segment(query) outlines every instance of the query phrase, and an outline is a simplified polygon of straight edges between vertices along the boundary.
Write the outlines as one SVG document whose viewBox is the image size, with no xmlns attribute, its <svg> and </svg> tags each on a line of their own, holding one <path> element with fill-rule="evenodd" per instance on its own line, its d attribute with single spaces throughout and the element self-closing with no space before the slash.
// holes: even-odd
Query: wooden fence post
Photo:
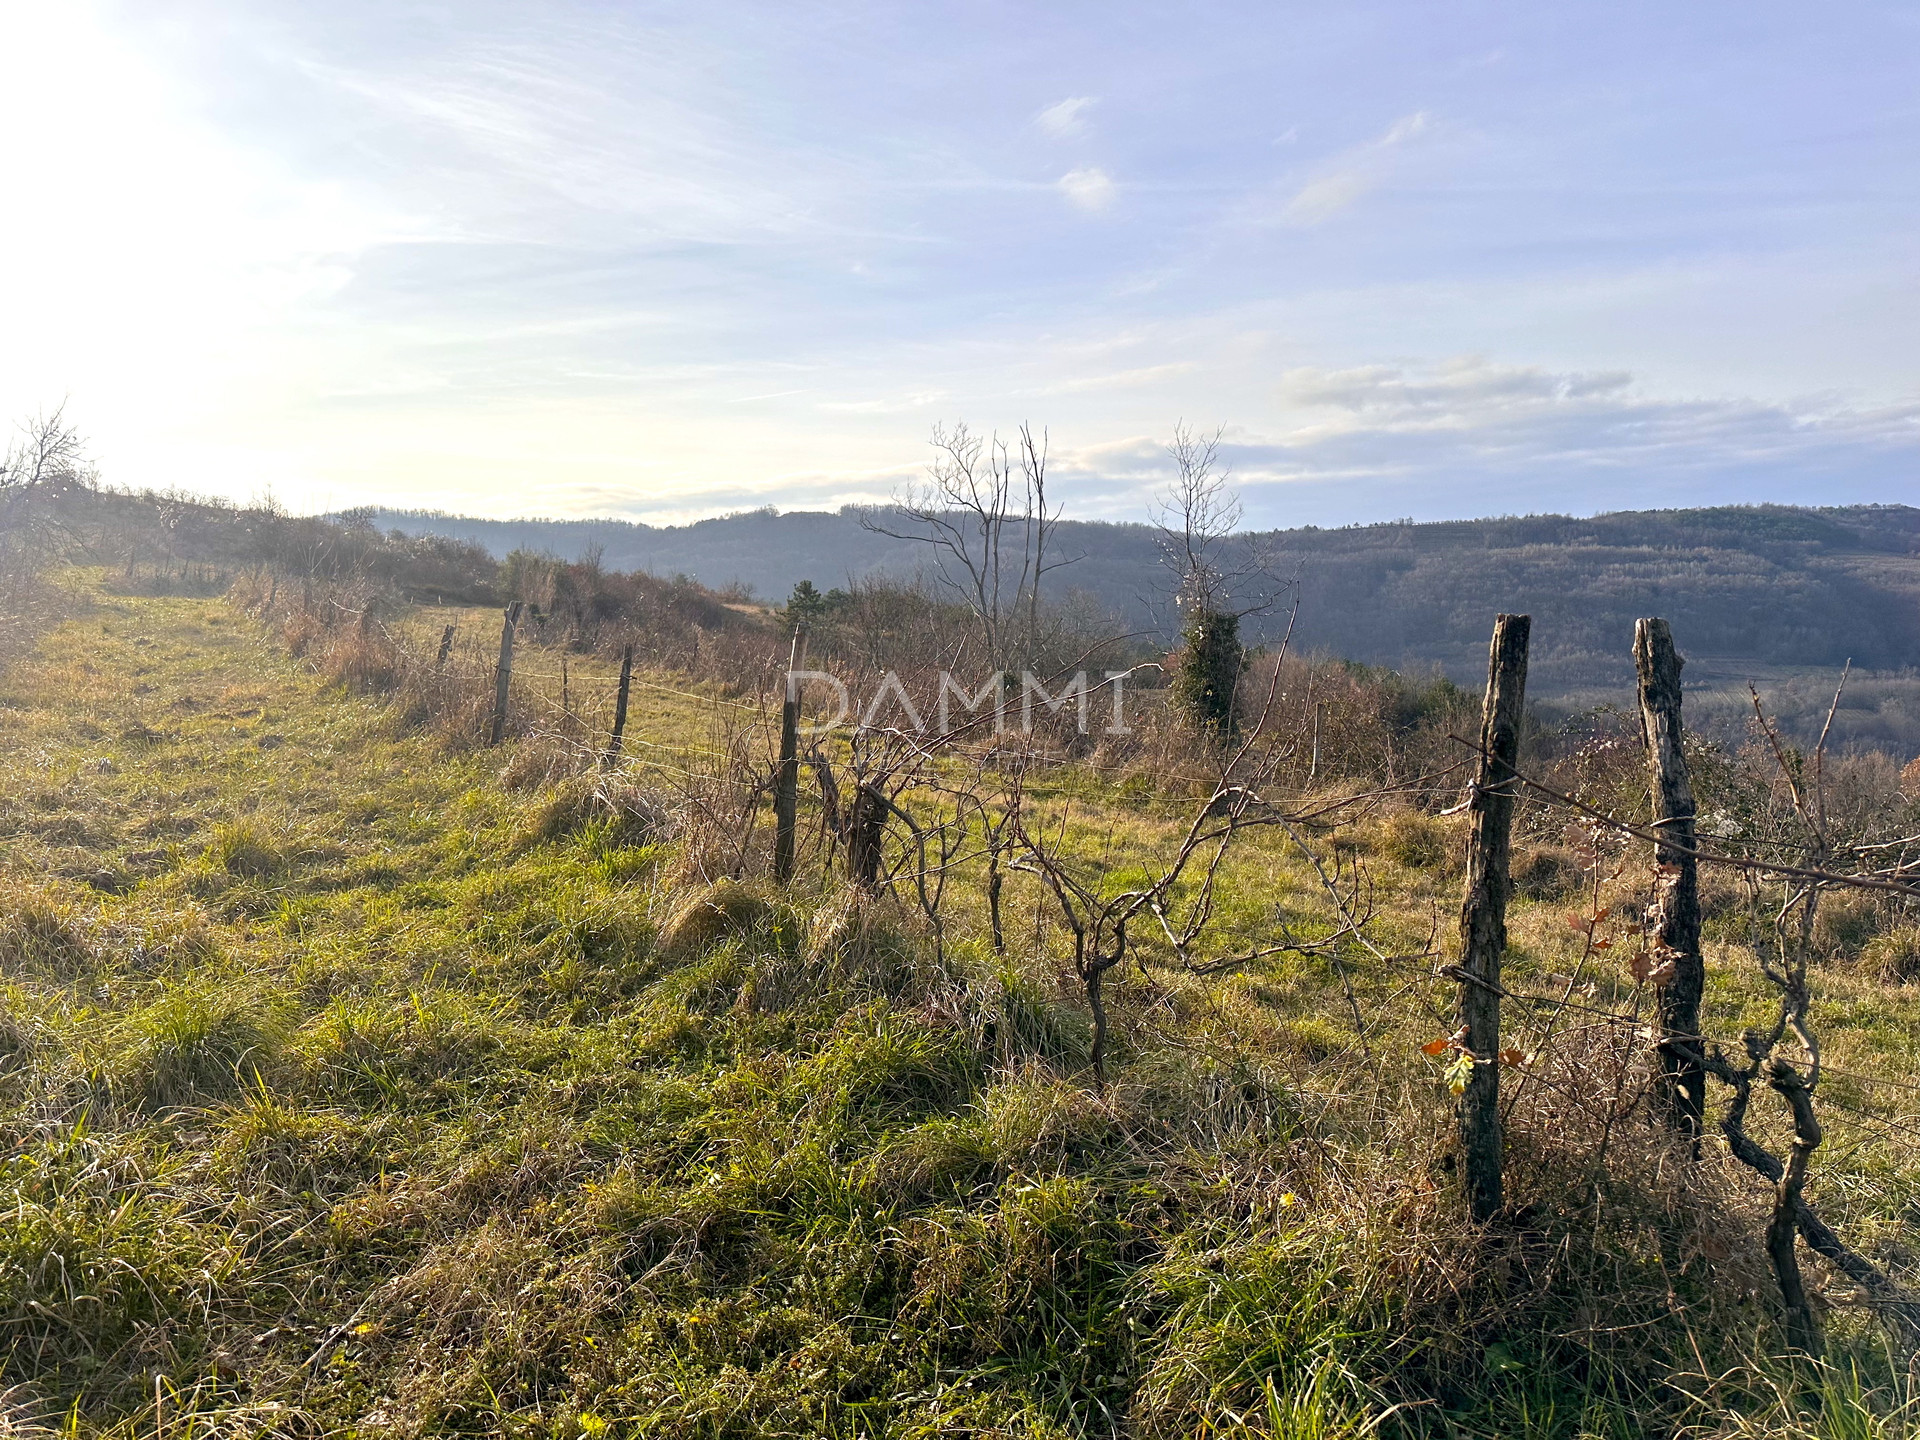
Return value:
<svg viewBox="0 0 1920 1440">
<path fill-rule="evenodd" d="M 455 632 L 455 625 L 449 624 L 444 627 L 439 647 L 436 662 L 436 672 L 443 669 L 450 655 Z"/>
<path fill-rule="evenodd" d="M 1472 1217 L 1479 1222 L 1491 1219 L 1502 1208 L 1504 1144 L 1499 1106 L 1501 964 L 1506 942 L 1505 914 L 1510 892 L 1510 843 L 1530 629 L 1530 616 L 1499 614 L 1492 636 L 1478 763 L 1470 803 L 1472 821 L 1462 913 L 1458 1042 L 1473 1062 L 1458 1106 L 1467 1193 Z"/>
<path fill-rule="evenodd" d="M 608 747 L 603 757 L 603 768 L 610 768 L 617 761 L 622 749 L 629 705 L 634 647 L 629 643 L 624 647 L 618 687 L 614 720 Z"/>
<path fill-rule="evenodd" d="M 523 608 L 523 602 L 514 601 L 505 609 L 501 642 L 495 680 L 495 697 L 491 725 L 489 746 L 498 746 L 504 737 L 507 715 L 515 633 Z"/>
<path fill-rule="evenodd" d="M 775 840 L 773 868 L 775 881 L 784 883 L 791 879 L 795 864 L 798 781 L 797 736 L 800 695 L 794 675 L 801 663 L 804 650 L 804 626 L 796 625 L 793 636 L 781 715 L 780 746 L 774 786 Z"/>
<path fill-rule="evenodd" d="M 1656 847 L 1658 908 L 1653 934 L 1652 975 L 1659 981 L 1658 1004 L 1661 1039 L 1656 1103 L 1671 1125 L 1689 1136 L 1697 1152 L 1704 1122 L 1706 1076 L 1698 1061 L 1700 1005 L 1704 988 L 1704 964 L 1700 949 L 1701 916 L 1696 851 L 1696 807 L 1683 747 L 1681 667 L 1667 621 L 1645 617 L 1636 622 L 1634 653 L 1656 828 L 1663 838 Z"/>
</svg>

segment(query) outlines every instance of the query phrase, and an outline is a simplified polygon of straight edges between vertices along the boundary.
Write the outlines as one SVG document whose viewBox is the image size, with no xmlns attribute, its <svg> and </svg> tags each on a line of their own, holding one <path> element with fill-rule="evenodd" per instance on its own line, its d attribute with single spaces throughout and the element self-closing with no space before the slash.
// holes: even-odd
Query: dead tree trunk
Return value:
<svg viewBox="0 0 1920 1440">
<path fill-rule="evenodd" d="M 610 768 L 618 759 L 621 752 L 628 713 L 632 674 L 633 646 L 629 644 L 624 647 L 617 693 L 615 713 L 609 744 L 603 758 L 603 768 Z"/>
<path fill-rule="evenodd" d="M 849 878 L 862 890 L 870 891 L 877 888 L 881 864 L 884 829 L 888 808 L 886 798 L 870 785 L 860 784 L 856 789 L 849 812 L 846 845 Z"/>
<path fill-rule="evenodd" d="M 1506 943 L 1505 913 L 1510 893 L 1510 843 L 1530 629 L 1529 615 L 1498 615 L 1492 638 L 1477 771 L 1469 801 L 1472 821 L 1462 913 L 1458 1041 L 1473 1064 L 1458 1106 L 1467 1196 L 1472 1216 L 1481 1222 L 1492 1218 L 1503 1206 L 1503 1139 L 1499 1105 L 1501 963 Z"/>
<path fill-rule="evenodd" d="M 503 628 L 495 684 L 495 694 L 489 741 L 490 746 L 498 746 L 504 737 L 507 715 L 516 627 L 523 609 L 523 602 L 514 601 L 504 611 Z"/>
<path fill-rule="evenodd" d="M 797 756 L 798 721 L 800 696 L 794 673 L 801 664 L 804 631 L 796 626 L 790 650 L 790 660 L 781 715 L 780 746 L 774 787 L 775 843 L 773 867 L 775 881 L 785 883 L 791 879 L 795 863 L 799 764 Z"/>
<path fill-rule="evenodd" d="M 1658 993 L 1660 1078 L 1654 1098 L 1670 1124 L 1689 1137 L 1697 1154 L 1703 1128 L 1706 1076 L 1696 1057 L 1700 1006 L 1704 987 L 1694 801 L 1683 743 L 1681 666 L 1666 620 L 1645 617 L 1636 624 L 1634 654 L 1656 829 L 1663 839 L 1656 849 L 1659 900 L 1652 941 L 1655 974 L 1667 976 Z"/>
</svg>

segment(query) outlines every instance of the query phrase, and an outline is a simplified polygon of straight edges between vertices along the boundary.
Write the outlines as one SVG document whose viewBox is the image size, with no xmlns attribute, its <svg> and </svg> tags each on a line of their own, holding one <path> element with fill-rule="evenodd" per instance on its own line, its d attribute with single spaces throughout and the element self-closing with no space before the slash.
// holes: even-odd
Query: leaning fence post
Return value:
<svg viewBox="0 0 1920 1440">
<path fill-rule="evenodd" d="M 1704 988 L 1704 964 L 1700 949 L 1701 915 L 1698 888 L 1696 810 L 1683 743 L 1681 666 L 1667 621 L 1644 617 L 1636 622 L 1634 653 L 1656 828 L 1662 838 L 1655 850 L 1658 869 L 1656 921 L 1652 935 L 1651 974 L 1659 980 L 1658 1005 L 1661 1039 L 1656 1101 L 1670 1123 L 1691 1138 L 1697 1151 L 1704 1121 L 1705 1075 L 1698 1058 L 1700 1005 Z"/>
<path fill-rule="evenodd" d="M 502 636 L 495 680 L 495 695 L 490 734 L 489 746 L 498 746 L 504 737 L 507 715 L 515 632 L 523 607 L 523 602 L 515 601 L 505 608 Z"/>
<path fill-rule="evenodd" d="M 796 625 L 792 640 L 781 715 L 780 748 L 774 788 L 775 842 L 773 867 L 775 880 L 784 883 L 791 878 L 795 863 L 798 781 L 797 741 L 799 694 L 795 673 L 800 667 L 804 650 L 804 626 Z"/>
<path fill-rule="evenodd" d="M 1501 962 L 1506 943 L 1505 913 L 1510 891 L 1510 843 L 1530 629 L 1529 615 L 1498 615 L 1492 637 L 1478 762 L 1469 805 L 1472 820 L 1462 912 L 1458 1042 L 1472 1063 L 1458 1107 L 1468 1200 L 1474 1220 L 1486 1221 L 1503 1205 L 1503 1140 L 1499 1104 Z"/>
<path fill-rule="evenodd" d="M 628 643 L 624 648 L 618 686 L 615 714 L 609 744 L 603 756 L 603 768 L 611 768 L 621 753 L 628 714 L 634 646 Z"/>
<path fill-rule="evenodd" d="M 455 632 L 455 625 L 449 624 L 444 627 L 439 647 L 436 663 L 436 672 L 443 669 L 450 655 Z"/>
</svg>

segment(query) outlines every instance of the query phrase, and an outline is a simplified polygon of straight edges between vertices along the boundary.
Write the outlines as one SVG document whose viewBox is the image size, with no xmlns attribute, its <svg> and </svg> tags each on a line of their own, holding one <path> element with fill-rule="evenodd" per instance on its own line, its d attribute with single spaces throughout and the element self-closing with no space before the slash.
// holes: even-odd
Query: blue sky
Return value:
<svg viewBox="0 0 1920 1440">
<path fill-rule="evenodd" d="M 279 498 L 299 508 L 381 502 L 490 514 L 611 514 L 665 520 L 760 505 L 813 509 L 884 496 L 916 472 L 935 421 L 1046 426 L 1072 514 L 1139 518 L 1165 470 L 1159 448 L 1177 421 L 1223 427 L 1251 521 L 1280 524 L 1745 501 L 1906 501 L 1920 491 L 1920 8 L 1862 4 L 768 4 L 0 2 L 0 315 L 0 403 L 17 415 L 67 396 L 110 481 Z"/>
</svg>

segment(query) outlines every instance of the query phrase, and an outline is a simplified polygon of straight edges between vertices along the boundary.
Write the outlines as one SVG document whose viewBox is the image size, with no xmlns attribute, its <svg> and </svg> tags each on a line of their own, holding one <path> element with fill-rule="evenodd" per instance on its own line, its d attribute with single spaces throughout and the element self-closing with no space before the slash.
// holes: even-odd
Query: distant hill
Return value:
<svg viewBox="0 0 1920 1440">
<path fill-rule="evenodd" d="M 1247 537 L 1267 554 L 1270 574 L 1299 582 L 1297 644 L 1348 658 L 1413 671 L 1438 667 L 1466 684 L 1483 677 L 1489 621 L 1501 609 L 1534 616 L 1533 692 L 1543 699 L 1612 694 L 1629 680 L 1633 619 L 1653 612 L 1669 618 L 1698 680 L 1812 676 L 1850 660 L 1857 669 L 1895 673 L 1920 667 L 1920 509 L 1902 506 L 1811 508 L 1760 506 L 1620 513 L 1583 519 L 1549 515 L 1456 522 L 1281 530 Z M 857 511 L 832 513 L 758 511 L 666 528 L 619 521 L 495 521 L 397 511 L 375 512 L 378 526 L 469 539 L 500 555 L 522 547 L 572 558 L 597 545 L 609 567 L 685 574 L 713 587 L 739 583 L 776 602 L 804 577 L 824 589 L 876 573 L 910 578 L 925 562 L 914 546 L 862 530 Z M 1061 551 L 1083 557 L 1058 573 L 1062 590 L 1077 590 L 1133 628 L 1165 628 L 1168 615 L 1151 527 L 1078 521 L 1059 527 Z"/>
</svg>

